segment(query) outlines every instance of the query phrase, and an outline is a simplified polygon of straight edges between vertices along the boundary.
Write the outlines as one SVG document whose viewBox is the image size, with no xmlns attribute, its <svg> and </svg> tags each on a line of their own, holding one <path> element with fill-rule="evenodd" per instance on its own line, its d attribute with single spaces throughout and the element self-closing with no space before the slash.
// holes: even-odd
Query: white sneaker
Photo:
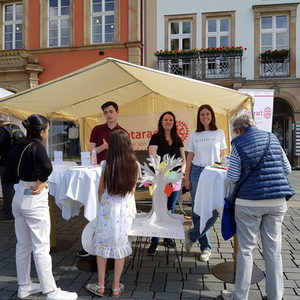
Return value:
<svg viewBox="0 0 300 300">
<path fill-rule="evenodd" d="M 204 250 L 200 253 L 199 258 L 199 260 L 203 262 L 207 262 L 209 259 L 211 255 L 211 251 L 209 250 Z"/>
<path fill-rule="evenodd" d="M 73 292 L 70 292 L 62 290 L 59 288 L 57 288 L 57 290 L 53 292 L 47 294 L 46 296 L 46 300 L 76 300 L 78 297 L 77 293 Z"/>
<path fill-rule="evenodd" d="M 223 300 L 231 300 L 235 299 L 233 297 L 233 292 L 225 290 L 223 290 L 221 294 Z"/>
<path fill-rule="evenodd" d="M 17 296 L 22 299 L 30 295 L 35 294 L 41 292 L 41 288 L 39 283 L 31 283 L 23 286 L 19 286 L 18 288 L 18 292 Z"/>
<path fill-rule="evenodd" d="M 193 244 L 194 243 L 190 240 L 189 235 L 189 230 L 186 230 L 185 233 L 185 250 L 186 252 L 190 252 Z"/>
</svg>

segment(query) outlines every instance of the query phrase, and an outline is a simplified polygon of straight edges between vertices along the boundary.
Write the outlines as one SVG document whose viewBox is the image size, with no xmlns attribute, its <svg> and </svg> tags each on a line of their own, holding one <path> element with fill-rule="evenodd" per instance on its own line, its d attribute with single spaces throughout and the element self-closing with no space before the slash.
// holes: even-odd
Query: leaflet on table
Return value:
<svg viewBox="0 0 300 300">
<path fill-rule="evenodd" d="M 224 170 L 228 170 L 228 168 L 222 165 L 216 164 L 214 164 L 210 166 L 210 168 L 214 168 Z"/>
<path fill-rule="evenodd" d="M 89 166 L 91 164 L 90 159 L 90 152 L 81 152 L 81 165 L 84 166 Z"/>
<path fill-rule="evenodd" d="M 54 151 L 54 162 L 57 164 L 61 164 L 63 161 L 63 152 L 61 151 Z"/>
</svg>

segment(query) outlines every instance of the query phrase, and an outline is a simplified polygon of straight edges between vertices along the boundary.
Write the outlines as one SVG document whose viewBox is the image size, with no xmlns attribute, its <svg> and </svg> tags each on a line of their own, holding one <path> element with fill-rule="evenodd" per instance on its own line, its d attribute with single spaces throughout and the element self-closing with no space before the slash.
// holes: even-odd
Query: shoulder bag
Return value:
<svg viewBox="0 0 300 300">
<path fill-rule="evenodd" d="M 246 180 L 256 168 L 257 168 L 265 154 L 269 146 L 270 142 L 270 133 L 268 133 L 268 141 L 263 153 L 261 157 L 254 167 L 250 170 L 249 174 L 236 184 L 233 190 L 229 196 L 224 198 L 224 205 L 221 223 L 221 232 L 224 239 L 224 240 L 228 240 L 229 239 L 236 234 L 235 212 L 235 203 L 236 197 L 240 189 L 240 188 Z"/>
<path fill-rule="evenodd" d="M 27 145 L 23 150 L 20 156 L 19 161 L 17 167 L 17 175 L 20 179 L 20 167 L 21 161 L 23 157 L 23 155 L 26 150 L 26 149 L 30 147 L 32 143 L 31 143 Z"/>
</svg>

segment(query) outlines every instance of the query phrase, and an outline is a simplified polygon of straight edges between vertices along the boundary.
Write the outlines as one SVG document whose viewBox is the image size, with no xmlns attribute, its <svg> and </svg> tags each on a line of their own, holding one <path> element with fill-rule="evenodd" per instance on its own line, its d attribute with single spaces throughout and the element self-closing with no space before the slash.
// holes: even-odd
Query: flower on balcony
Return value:
<svg viewBox="0 0 300 300">
<path fill-rule="evenodd" d="M 179 49 L 173 50 L 159 50 L 154 53 L 155 56 L 178 56 L 208 54 L 231 54 L 229 53 L 238 54 L 242 54 L 244 50 L 247 50 L 247 48 L 243 48 L 242 46 L 238 46 L 238 47 L 233 46 L 231 47 L 217 47 L 203 48 L 199 49 L 195 48 L 190 50 L 177 50 Z"/>
<path fill-rule="evenodd" d="M 155 52 L 154 55 L 157 56 L 168 56 L 185 55 L 198 55 L 199 53 L 199 49 L 195 48 L 194 49 L 188 50 L 177 50 L 179 49 L 173 50 L 160 50 Z"/>
<path fill-rule="evenodd" d="M 283 50 L 268 50 L 262 53 L 261 54 L 260 56 L 262 60 L 283 60 L 289 57 L 290 53 L 290 50 L 286 49 L 281 49 Z"/>
<path fill-rule="evenodd" d="M 228 47 L 229 46 L 225 46 L 223 47 L 215 47 L 205 48 L 201 48 L 199 52 L 200 52 L 200 54 L 237 54 L 242 54 L 245 49 L 245 51 L 248 49 L 241 46 L 237 46 L 239 47 L 234 46 Z"/>
</svg>

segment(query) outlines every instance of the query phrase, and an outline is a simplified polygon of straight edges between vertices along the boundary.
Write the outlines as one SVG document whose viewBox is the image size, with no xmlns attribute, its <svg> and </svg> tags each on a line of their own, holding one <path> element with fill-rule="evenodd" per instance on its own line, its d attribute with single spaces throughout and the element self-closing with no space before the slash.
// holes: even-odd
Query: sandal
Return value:
<svg viewBox="0 0 300 300">
<path fill-rule="evenodd" d="M 103 290 L 106 288 L 103 286 L 99 286 L 95 283 L 89 283 L 86 285 L 86 289 L 93 293 L 94 294 L 100 297 L 103 297 L 104 295 L 104 291 L 102 293 L 98 292 L 99 289 L 103 289 Z"/>
<path fill-rule="evenodd" d="M 112 296 L 110 297 L 115 298 L 119 298 L 123 292 L 124 290 L 124 284 L 120 283 L 119 288 L 118 288 L 113 289 L 112 287 Z M 113 292 L 119 292 L 119 294 L 115 295 L 114 296 Z"/>
</svg>

